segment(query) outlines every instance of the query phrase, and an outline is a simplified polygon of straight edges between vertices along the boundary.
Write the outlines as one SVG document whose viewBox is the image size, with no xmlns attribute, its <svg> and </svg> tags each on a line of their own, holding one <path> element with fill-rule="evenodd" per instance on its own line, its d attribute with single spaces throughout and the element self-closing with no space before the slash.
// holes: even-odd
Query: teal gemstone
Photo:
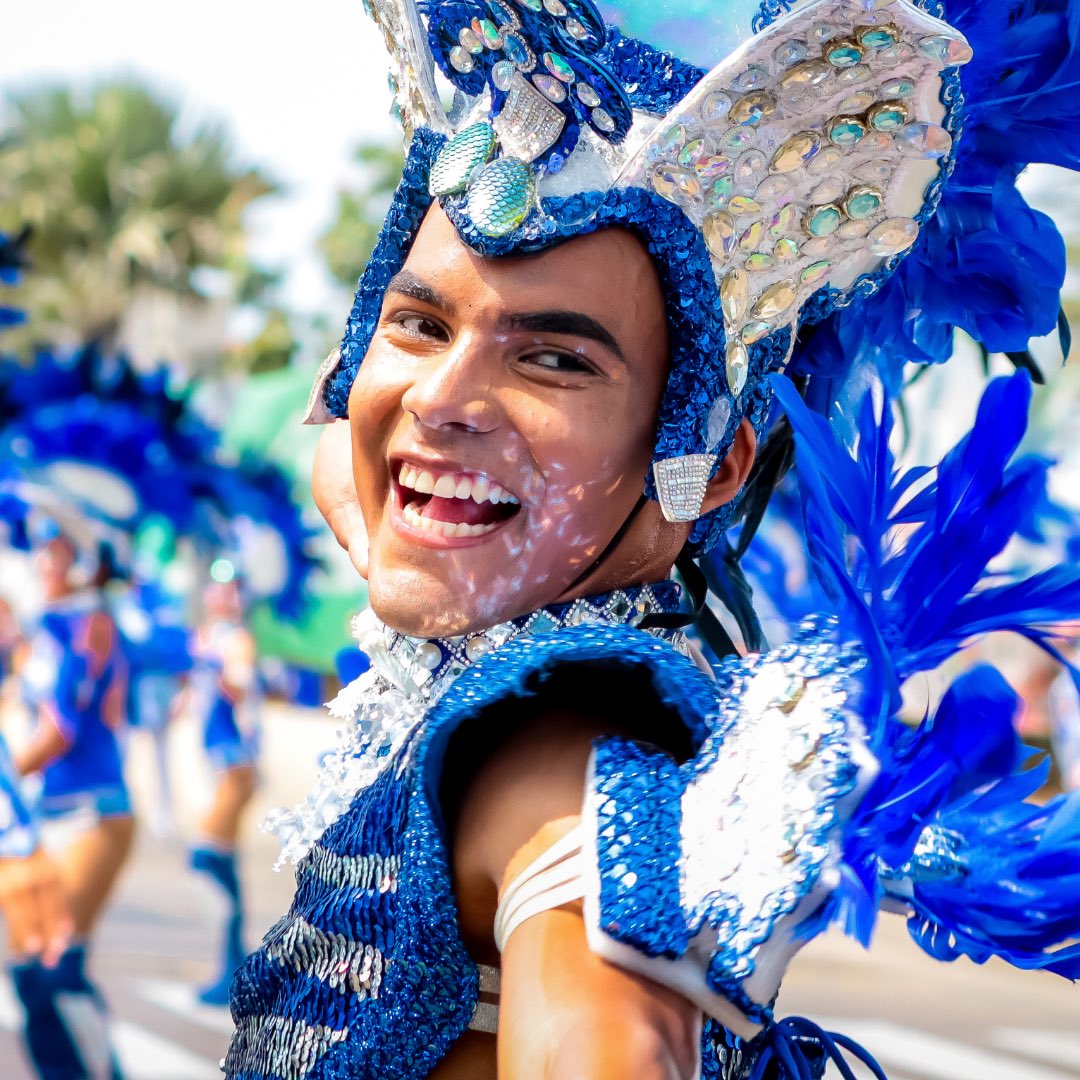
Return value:
<svg viewBox="0 0 1080 1080">
<path fill-rule="evenodd" d="M 531 167 L 520 159 L 505 157 L 490 163 L 478 173 L 469 186 L 466 209 L 473 224 L 479 232 L 490 237 L 500 237 L 512 231 L 524 222 L 532 210 L 535 199 L 535 177 Z"/>
<path fill-rule="evenodd" d="M 501 49 L 503 45 L 503 40 L 496 26 L 491 20 L 485 19 L 480 20 L 481 35 L 484 43 L 487 48 L 493 50 Z"/>
<path fill-rule="evenodd" d="M 907 109 L 900 103 L 881 103 L 870 110 L 868 117 L 872 126 L 879 131 L 889 132 L 896 131 L 906 123 L 908 115 Z"/>
<path fill-rule="evenodd" d="M 523 68 L 532 68 L 533 58 L 528 47 L 522 38 L 515 33 L 509 32 L 504 35 L 503 42 L 503 50 L 508 58 L 517 66 Z"/>
<path fill-rule="evenodd" d="M 857 188 L 850 193 L 843 206 L 847 214 L 851 219 L 860 220 L 871 217 L 882 207 L 882 196 L 877 190 L 870 188 Z"/>
<path fill-rule="evenodd" d="M 713 183 L 709 193 L 709 204 L 712 209 L 720 209 L 726 204 L 733 190 L 733 180 L 731 176 L 722 176 Z"/>
<path fill-rule="evenodd" d="M 914 83 L 907 79 L 895 79 L 887 82 L 882 85 L 882 92 L 890 97 L 901 98 L 907 98 L 912 96 L 915 91 L 915 87 Z"/>
<path fill-rule="evenodd" d="M 520 3 L 526 8 L 534 12 L 540 12 L 543 8 L 542 0 L 520 0 Z"/>
<path fill-rule="evenodd" d="M 807 214 L 804 222 L 806 231 L 815 237 L 823 237 L 831 235 L 841 223 L 843 215 L 838 207 L 832 204 L 814 208 Z"/>
<path fill-rule="evenodd" d="M 858 118 L 842 117 L 833 120 L 829 125 L 828 134 L 832 142 L 837 145 L 851 145 L 862 139 L 865 133 L 865 127 Z"/>
<path fill-rule="evenodd" d="M 545 52 L 542 58 L 545 65 L 552 75 L 567 84 L 573 83 L 576 77 L 575 72 L 565 60 L 557 54 L 552 52 Z"/>
<path fill-rule="evenodd" d="M 858 31 L 858 37 L 861 44 L 868 48 L 880 49 L 890 47 L 898 41 L 898 33 L 895 28 L 888 26 L 881 27 L 868 28 Z"/>
<path fill-rule="evenodd" d="M 829 45 L 825 52 L 825 59 L 834 67 L 844 68 L 856 65 L 862 59 L 863 51 L 857 43 L 847 40 L 842 40 Z"/>
<path fill-rule="evenodd" d="M 459 193 L 464 190 L 477 169 L 490 159 L 495 146 L 496 136 L 492 126 L 484 121 L 469 126 L 448 142 L 441 151 L 432 167 L 429 179 L 429 191 L 435 197 Z"/>
</svg>

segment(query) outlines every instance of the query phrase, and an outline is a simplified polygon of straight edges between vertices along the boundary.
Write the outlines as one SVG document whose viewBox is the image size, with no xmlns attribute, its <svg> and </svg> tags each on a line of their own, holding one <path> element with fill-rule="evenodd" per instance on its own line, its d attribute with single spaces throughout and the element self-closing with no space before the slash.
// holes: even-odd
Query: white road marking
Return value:
<svg viewBox="0 0 1080 1080">
<path fill-rule="evenodd" d="M 1054 1064 L 1058 1064 L 1080 1069 L 1080 1036 L 1057 1030 L 1036 1030 L 1021 1028 L 1002 1028 L 995 1031 L 992 1036 L 993 1042 L 1002 1049 L 1018 1053 Z"/>
<path fill-rule="evenodd" d="M 1022 1076 L 1024 1080 L 1076 1080 L 1076 1072 L 1068 1073 L 1031 1064 L 1014 1057 L 1007 1057 L 996 1051 L 991 1053 L 957 1041 L 882 1020 L 830 1018 L 826 1021 L 817 1020 L 827 1030 L 842 1032 L 860 1043 L 884 1066 L 894 1062 L 900 1067 L 933 1080 L 1013 1080 Z"/>
<path fill-rule="evenodd" d="M 156 1006 L 209 1029 L 231 1037 L 234 1027 L 229 1011 L 225 1008 L 214 1008 L 199 1001 L 194 987 L 189 984 L 166 979 L 135 979 L 136 992 L 138 996 Z"/>
<path fill-rule="evenodd" d="M 114 1020 L 111 1026 L 113 1042 L 121 1061 L 121 1067 L 127 1080 L 220 1080 L 220 1071 L 217 1062 L 195 1054 L 176 1043 L 161 1037 L 140 1026 L 121 1020 Z"/>
</svg>

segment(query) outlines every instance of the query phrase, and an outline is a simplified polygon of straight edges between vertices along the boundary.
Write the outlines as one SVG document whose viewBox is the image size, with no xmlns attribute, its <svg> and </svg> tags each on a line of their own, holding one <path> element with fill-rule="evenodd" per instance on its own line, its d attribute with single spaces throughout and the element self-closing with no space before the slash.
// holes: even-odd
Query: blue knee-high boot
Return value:
<svg viewBox="0 0 1080 1080">
<path fill-rule="evenodd" d="M 246 956 L 243 941 L 243 915 L 241 893 L 235 852 L 201 846 L 192 850 L 190 862 L 192 869 L 207 875 L 223 892 L 228 904 L 224 927 L 221 968 L 218 976 L 199 992 L 199 998 L 205 1003 L 215 1005 L 228 1005 L 229 989 L 233 974 Z"/>
<path fill-rule="evenodd" d="M 23 1037 L 30 1061 L 41 1080 L 93 1080 L 105 1076 L 120 1080 L 121 1074 L 109 1037 L 107 1010 L 102 997 L 85 976 L 85 947 L 76 945 L 66 950 L 54 968 L 48 968 L 36 960 L 11 965 L 10 972 L 15 990 L 24 1008 L 25 1018 Z"/>
</svg>

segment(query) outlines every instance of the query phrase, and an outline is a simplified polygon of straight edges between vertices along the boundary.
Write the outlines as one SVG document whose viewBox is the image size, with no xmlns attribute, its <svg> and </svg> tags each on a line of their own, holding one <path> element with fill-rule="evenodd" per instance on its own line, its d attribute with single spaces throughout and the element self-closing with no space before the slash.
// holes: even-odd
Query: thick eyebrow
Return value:
<svg viewBox="0 0 1080 1080">
<path fill-rule="evenodd" d="M 452 306 L 442 295 L 412 272 L 403 269 L 393 277 L 388 284 L 386 291 L 396 293 L 416 300 L 442 310 L 451 310 Z"/>
<path fill-rule="evenodd" d="M 593 340 L 607 348 L 621 361 L 625 362 L 625 356 L 618 342 L 611 332 L 598 321 L 583 313 L 566 310 L 546 310 L 537 312 L 510 314 L 499 321 L 506 330 L 573 336 Z"/>
</svg>

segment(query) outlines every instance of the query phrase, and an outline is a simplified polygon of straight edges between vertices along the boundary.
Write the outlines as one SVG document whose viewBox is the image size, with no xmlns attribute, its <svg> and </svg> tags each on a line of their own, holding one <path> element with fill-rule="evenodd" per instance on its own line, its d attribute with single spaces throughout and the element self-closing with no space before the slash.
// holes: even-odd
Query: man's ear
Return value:
<svg viewBox="0 0 1080 1080">
<path fill-rule="evenodd" d="M 708 484 L 700 512 L 702 516 L 733 500 L 745 483 L 754 462 L 757 444 L 756 435 L 749 419 L 744 418 L 738 428 L 732 448 L 720 464 L 716 472 Z"/>
</svg>

